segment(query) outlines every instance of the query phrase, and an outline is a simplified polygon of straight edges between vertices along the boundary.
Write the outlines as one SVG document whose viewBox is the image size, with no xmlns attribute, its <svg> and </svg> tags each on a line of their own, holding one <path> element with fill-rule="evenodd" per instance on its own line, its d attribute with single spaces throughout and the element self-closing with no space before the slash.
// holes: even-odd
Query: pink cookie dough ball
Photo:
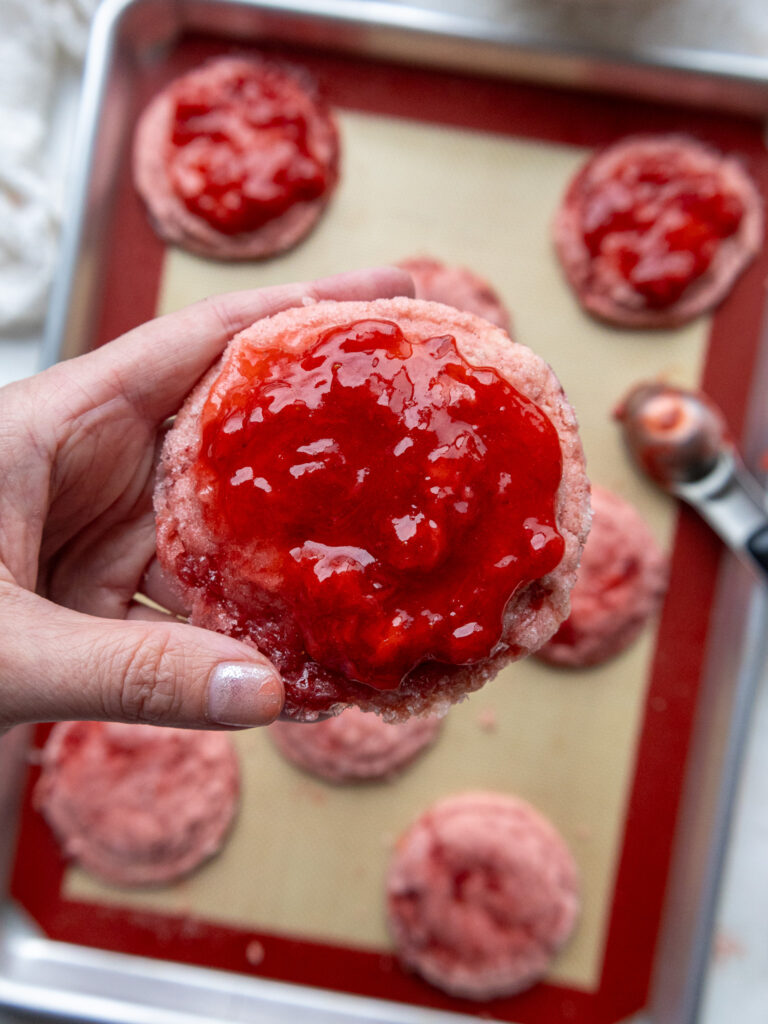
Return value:
<svg viewBox="0 0 768 1024">
<path fill-rule="evenodd" d="M 231 739 L 226 733 L 97 722 L 71 722 L 55 725 L 42 752 L 42 771 L 33 799 L 55 834 L 65 855 L 90 873 L 111 884 L 128 887 L 170 883 L 190 873 L 220 850 L 232 823 L 239 800 L 239 767 Z"/>
<path fill-rule="evenodd" d="M 399 261 L 398 265 L 409 273 L 414 280 L 415 298 L 447 304 L 482 317 L 511 333 L 511 318 L 506 306 L 490 283 L 468 268 L 461 266 L 450 266 L 436 259 L 424 256 Z"/>
<path fill-rule="evenodd" d="M 336 717 L 314 723 L 275 722 L 268 731 L 277 749 L 289 762 L 306 771 L 325 780 L 337 783 L 385 779 L 390 779 L 401 772 L 433 744 L 440 732 L 442 720 L 435 716 L 411 718 L 401 723 L 387 723 L 378 716 L 351 706 Z"/>
<path fill-rule="evenodd" d="M 518 993 L 541 979 L 574 930 L 580 907 L 578 872 L 569 848 L 551 823 L 521 798 L 494 792 L 468 792 L 441 800 L 424 812 L 398 841 L 387 875 L 386 888 L 389 927 L 402 964 L 450 995 L 475 1000 L 488 1000 Z"/>
<path fill-rule="evenodd" d="M 536 652 L 536 657 L 551 664 L 576 668 L 597 665 L 619 654 L 635 640 L 648 620 L 659 610 L 667 585 L 668 561 L 639 512 L 627 501 L 603 487 L 592 486 L 593 523 L 584 550 L 577 580 L 571 595 L 571 613 L 552 639 Z"/>
</svg>

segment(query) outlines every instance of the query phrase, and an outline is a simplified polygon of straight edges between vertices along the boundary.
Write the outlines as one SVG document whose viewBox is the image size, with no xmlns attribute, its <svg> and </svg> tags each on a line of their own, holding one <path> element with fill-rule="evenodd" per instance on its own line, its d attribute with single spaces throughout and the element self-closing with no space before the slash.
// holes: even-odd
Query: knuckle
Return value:
<svg viewBox="0 0 768 1024">
<path fill-rule="evenodd" d="M 230 337 L 238 332 L 239 326 L 227 304 L 221 297 L 217 295 L 205 297 L 202 301 L 203 305 L 209 309 L 211 313 L 220 324 L 226 337 Z"/>
<path fill-rule="evenodd" d="M 180 680 L 183 676 L 183 666 L 179 665 L 178 649 L 167 630 L 158 628 L 138 643 L 134 643 L 128 651 L 124 649 L 117 652 L 120 667 L 117 673 L 117 682 L 111 685 L 107 674 L 106 692 L 104 696 L 107 716 L 135 722 L 156 723 L 172 720 L 180 714 L 182 702 Z"/>
</svg>

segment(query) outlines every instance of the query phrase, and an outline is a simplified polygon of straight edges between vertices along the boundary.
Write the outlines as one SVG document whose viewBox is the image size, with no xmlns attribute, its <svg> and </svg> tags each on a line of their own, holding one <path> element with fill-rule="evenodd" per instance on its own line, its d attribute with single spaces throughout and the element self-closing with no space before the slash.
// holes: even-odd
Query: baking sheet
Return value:
<svg viewBox="0 0 768 1024">
<path fill-rule="evenodd" d="M 669 846 L 669 831 L 691 715 L 717 549 L 689 520 L 680 539 L 672 505 L 630 473 L 609 415 L 617 398 L 638 378 L 663 374 L 690 385 L 717 367 L 717 345 L 701 369 L 712 326 L 707 319 L 679 331 L 651 335 L 613 331 L 583 317 L 559 276 L 549 247 L 548 226 L 565 183 L 586 152 L 582 146 L 556 144 L 550 136 L 610 136 L 625 119 L 627 107 L 596 105 L 597 123 L 568 119 L 572 100 L 563 95 L 545 118 L 546 97 L 509 87 L 510 115 L 495 133 L 352 110 L 341 113 L 346 158 L 343 183 L 318 231 L 294 253 L 266 265 L 229 267 L 162 250 L 153 289 L 139 274 L 142 301 L 164 311 L 222 289 L 303 278 L 425 251 L 471 265 L 492 280 L 512 307 L 516 335 L 553 363 L 580 417 L 591 477 L 635 501 L 664 544 L 677 538 L 674 599 L 694 579 L 700 602 L 687 633 L 676 632 L 678 612 L 668 606 L 658 650 L 651 629 L 628 654 L 599 670 L 562 674 L 533 662 L 514 666 L 451 715 L 439 746 L 397 784 L 342 791 L 311 782 L 277 760 L 264 733 L 238 737 L 246 773 L 244 814 L 222 858 L 174 889 L 129 895 L 109 891 L 71 870 L 53 887 L 60 904 L 46 913 L 48 933 L 89 942 L 73 925 L 80 907 L 114 911 L 102 921 L 139 921 L 172 937 L 158 956 L 179 953 L 178 930 L 206 920 L 236 930 L 239 951 L 224 967 L 314 983 L 324 975 L 311 964 L 288 968 L 279 938 L 304 942 L 301 954 L 338 967 L 326 974 L 330 986 L 447 1007 L 458 1005 L 416 981 L 397 978 L 388 950 L 381 912 L 381 879 L 391 838 L 432 798 L 463 787 L 488 786 L 519 792 L 549 814 L 574 848 L 584 879 L 585 908 L 580 930 L 551 975 L 554 983 L 520 999 L 493 1004 L 493 1015 L 508 1020 L 595 1019 L 594 1002 L 578 1001 L 577 993 L 615 993 L 610 1019 L 617 1019 L 620 989 L 639 1006 L 647 985 Z M 741 346 L 756 332 L 755 271 L 715 322 L 721 333 L 728 327 L 728 308 L 742 311 Z M 135 200 L 119 207 L 131 220 L 130 233 L 114 232 L 110 255 L 113 261 L 125 244 L 152 246 Z M 102 334 L 137 313 L 111 281 L 102 316 Z M 745 139 L 751 159 L 760 161 L 753 134 L 744 125 L 717 125 L 726 138 Z M 737 364 L 737 388 L 719 385 L 737 410 L 749 358 Z M 97 937 L 97 944 L 143 952 L 117 932 Z M 360 978 L 346 977 L 351 949 L 368 954 Z M 202 931 L 194 962 L 215 962 L 213 946 Z M 246 949 L 255 934 L 266 951 L 261 964 L 248 964 Z M 668 783 L 656 800 L 658 815 L 648 818 L 648 790 L 656 781 Z M 626 961 L 618 935 L 635 931 L 636 955 Z M 482 731 L 478 716 L 485 707 L 495 711 L 498 729 Z M 435 79 L 433 91 L 418 96 L 424 108 L 441 109 Z M 29 906 L 30 894 L 20 867 L 15 890 Z M 544 140 L 509 137 L 516 121 L 522 134 L 544 134 Z M 650 830 L 629 842 L 631 820 Z M 353 836 L 348 849 L 339 851 L 338 836 Z"/>
<path fill-rule="evenodd" d="M 441 745 L 395 785 L 346 789 L 311 784 L 283 764 L 264 735 L 238 738 L 245 776 L 243 818 L 220 861 L 175 889 L 129 895 L 98 885 L 81 872 L 67 872 L 64 891 L 71 898 L 200 916 L 239 926 L 379 950 L 391 949 L 383 920 L 383 880 L 390 842 L 430 801 L 464 788 L 490 788 L 519 793 L 551 816 L 576 852 L 583 878 L 584 909 L 578 934 L 554 969 L 552 979 L 590 989 L 596 986 L 622 831 L 628 785 L 646 693 L 652 642 L 650 632 L 627 655 L 599 670 L 565 674 L 532 661 L 507 668 L 495 682 L 452 713 Z M 347 111 L 340 115 L 344 168 L 341 187 L 319 229 L 293 253 L 262 266 L 213 263 L 172 248 L 165 256 L 158 312 L 172 311 L 211 293 L 309 278 L 353 267 L 375 265 L 425 250 L 471 266 L 495 283 L 514 314 L 516 338 L 529 344 L 559 371 L 580 421 L 591 477 L 641 504 L 661 544 L 670 546 L 675 507 L 633 475 L 611 420 L 611 409 L 633 382 L 664 372 L 686 386 L 697 382 L 709 326 L 706 317 L 678 331 L 629 333 L 598 326 L 579 313 L 553 258 L 548 230 L 554 208 L 587 151 Z M 487 708 L 500 722 L 494 733 L 481 730 L 478 717 Z M 338 836 L 355 836 L 348 848 L 340 847 Z"/>
</svg>

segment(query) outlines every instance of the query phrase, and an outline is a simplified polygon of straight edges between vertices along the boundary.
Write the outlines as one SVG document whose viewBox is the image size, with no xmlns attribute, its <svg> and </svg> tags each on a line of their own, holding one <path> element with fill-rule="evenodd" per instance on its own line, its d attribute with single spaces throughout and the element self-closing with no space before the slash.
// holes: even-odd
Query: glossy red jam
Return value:
<svg viewBox="0 0 768 1024">
<path fill-rule="evenodd" d="M 736 233 L 744 213 L 743 204 L 738 196 L 727 188 L 717 173 L 691 168 L 683 153 L 667 153 L 657 155 L 633 156 L 618 166 L 610 179 L 601 178 L 591 184 L 586 178 L 581 196 L 583 238 L 591 255 L 606 261 L 642 296 L 648 307 L 662 309 L 676 302 L 687 288 L 707 271 L 721 241 Z"/>
<path fill-rule="evenodd" d="M 174 91 L 173 129 L 168 162 L 169 176 L 173 189 L 189 210 L 223 234 L 237 234 L 255 230 L 286 212 L 295 203 L 319 197 L 328 189 L 333 168 L 323 161 L 312 142 L 312 121 L 319 116 L 315 102 L 294 77 L 279 68 L 255 63 L 250 68 L 244 62 L 224 71 L 219 65 L 212 76 L 195 75 L 180 79 Z"/>
<path fill-rule="evenodd" d="M 493 370 L 473 367 L 463 359 L 450 335 L 412 344 L 392 321 L 360 321 L 327 331 L 299 359 L 279 349 L 239 355 L 240 382 L 219 395 L 215 387 L 203 412 L 201 452 L 195 470 L 209 529 L 220 545 L 220 562 L 205 567 L 213 581 L 227 558 L 246 559 L 240 570 L 290 608 L 305 650 L 314 661 L 355 681 L 394 690 L 409 671 L 425 660 L 462 664 L 479 660 L 498 649 L 505 606 L 517 588 L 553 570 L 563 555 L 563 541 L 555 526 L 555 497 L 562 472 L 558 434 L 546 416 Z M 260 631 L 260 645 L 269 647 L 269 630 Z"/>
</svg>

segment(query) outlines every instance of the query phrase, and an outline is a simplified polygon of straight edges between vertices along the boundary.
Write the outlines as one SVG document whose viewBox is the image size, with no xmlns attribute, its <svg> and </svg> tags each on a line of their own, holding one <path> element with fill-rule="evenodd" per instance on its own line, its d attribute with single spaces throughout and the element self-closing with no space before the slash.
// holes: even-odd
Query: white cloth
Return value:
<svg viewBox="0 0 768 1024">
<path fill-rule="evenodd" d="M 85 56 L 91 19 L 99 0 L 43 0 L 43 5 L 49 13 L 53 35 L 60 48 L 72 58 L 82 60 Z"/>
<path fill-rule="evenodd" d="M 54 180 L 49 158 L 50 128 L 56 82 L 62 62 L 83 60 L 90 19 L 98 0 L 0 0 L 0 124 L 4 125 L 0 147 L 0 329 L 39 325 L 44 317 L 55 261 L 61 216 L 59 183 Z"/>
</svg>

